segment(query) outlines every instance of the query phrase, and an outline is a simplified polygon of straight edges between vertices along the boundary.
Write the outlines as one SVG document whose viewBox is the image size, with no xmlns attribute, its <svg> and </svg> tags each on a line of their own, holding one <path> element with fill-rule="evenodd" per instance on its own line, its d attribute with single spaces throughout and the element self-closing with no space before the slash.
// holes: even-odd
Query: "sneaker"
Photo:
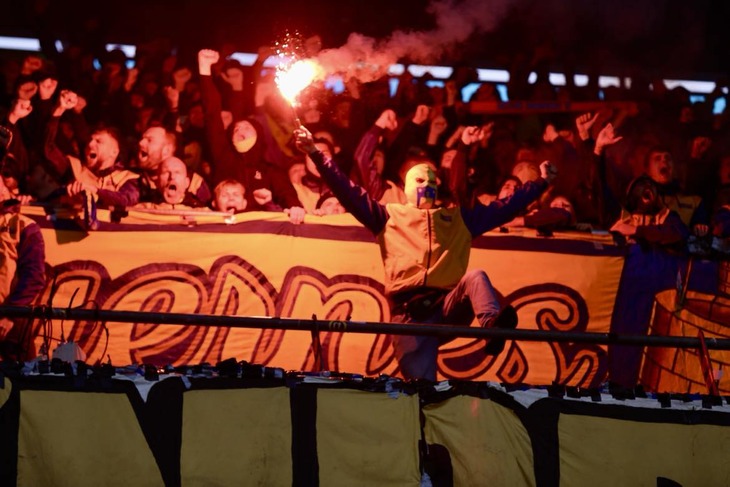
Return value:
<svg viewBox="0 0 730 487">
<path fill-rule="evenodd" d="M 492 319 L 491 323 L 487 323 L 487 327 L 495 327 L 503 329 L 516 329 L 518 322 L 517 313 L 511 305 L 507 305 L 501 310 L 497 316 Z M 487 355 L 499 355 L 503 350 L 505 346 L 505 339 L 501 338 L 492 338 L 487 343 L 484 350 Z"/>
</svg>

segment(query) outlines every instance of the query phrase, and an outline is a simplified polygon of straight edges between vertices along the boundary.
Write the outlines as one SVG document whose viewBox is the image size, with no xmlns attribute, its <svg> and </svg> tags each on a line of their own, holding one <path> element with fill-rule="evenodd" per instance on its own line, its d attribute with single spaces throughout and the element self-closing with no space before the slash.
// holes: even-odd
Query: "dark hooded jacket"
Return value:
<svg viewBox="0 0 730 487">
<path fill-rule="evenodd" d="M 266 188 L 272 192 L 273 203 L 282 208 L 288 208 L 301 205 L 296 192 L 285 171 L 266 162 L 264 158 L 263 128 L 258 121 L 250 118 L 246 119 L 256 129 L 258 136 L 255 145 L 245 153 L 237 152 L 232 143 L 232 129 L 236 122 L 232 123 L 228 130 L 224 129 L 220 114 L 222 109 L 221 97 L 213 81 L 212 76 L 201 76 L 201 93 L 205 113 L 206 131 L 213 160 L 211 161 L 214 185 L 226 179 L 234 179 L 244 184 L 248 211 L 264 211 L 270 208 L 270 205 L 262 206 L 255 201 L 253 194 L 257 189 Z"/>
</svg>

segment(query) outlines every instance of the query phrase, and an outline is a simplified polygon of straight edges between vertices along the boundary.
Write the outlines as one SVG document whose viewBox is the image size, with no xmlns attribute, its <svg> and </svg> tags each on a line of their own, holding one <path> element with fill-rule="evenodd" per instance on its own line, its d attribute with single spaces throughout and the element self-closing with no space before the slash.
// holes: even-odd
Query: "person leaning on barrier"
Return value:
<svg viewBox="0 0 730 487">
<path fill-rule="evenodd" d="M 50 171 L 57 176 L 59 184 L 66 184 L 65 191 L 70 198 L 80 198 L 79 194 L 92 199 L 102 208 L 124 208 L 136 204 L 139 200 L 138 175 L 124 168 L 123 164 L 119 161 L 121 137 L 117 130 L 111 127 L 100 127 L 93 131 L 84 152 L 84 161 L 63 153 L 55 142 L 60 118 L 65 111 L 73 109 L 78 102 L 78 96 L 71 91 L 65 90 L 60 93 L 58 103 L 46 128 L 44 152 L 47 161 L 54 170 Z"/>
<path fill-rule="evenodd" d="M 667 249 L 683 250 L 686 246 L 689 231 L 677 213 L 671 210 L 664 204 L 655 181 L 651 177 L 644 175 L 635 179 L 629 186 L 622 213 L 617 222 L 611 227 L 611 231 L 619 233 L 630 240 L 645 246 L 657 246 Z"/>
<path fill-rule="evenodd" d="M 139 141 L 139 146 L 136 163 L 139 176 L 140 201 L 149 201 L 153 199 L 157 189 L 159 167 L 164 160 L 176 154 L 176 135 L 162 126 L 152 126 L 145 131 Z M 212 199 L 210 189 L 202 176 L 198 173 L 189 171 L 190 175 L 190 184 L 187 191 L 195 195 L 198 200 L 206 204 Z"/>
<path fill-rule="evenodd" d="M 646 175 L 653 179 L 657 186 L 658 191 L 664 205 L 677 214 L 694 235 L 702 237 L 709 233 L 709 217 L 706 204 L 700 196 L 685 193 L 675 177 L 673 156 L 667 147 L 655 146 L 649 152 L 645 161 L 645 167 Z"/>
<path fill-rule="evenodd" d="M 576 225 L 576 216 L 574 208 L 571 202 L 565 196 L 557 195 L 550 200 L 546 206 L 536 209 L 525 215 L 517 217 L 506 225 L 506 227 L 523 227 L 537 229 L 538 235 L 551 236 L 553 231 L 574 229 Z"/>
<path fill-rule="evenodd" d="M 494 202 L 487 206 L 477 203 L 473 208 L 457 207 L 437 207 L 437 185 L 435 173 L 427 163 L 414 165 L 407 173 L 405 180 L 406 203 L 379 204 L 366 191 L 348 179 L 333 162 L 317 150 L 311 134 L 304 126 L 294 132 L 297 147 L 311 157 L 320 173 L 344 207 L 374 234 L 380 246 L 385 270 L 385 292 L 391 305 L 391 320 L 395 322 L 445 323 L 468 326 L 476 317 L 482 327 L 516 328 L 518 316 L 511 306 L 501 307 L 487 274 L 482 270 L 467 270 L 472 238 L 508 222 L 542 193 L 556 176 L 553 166 L 547 160 L 541 164 L 541 178 L 517 189 L 512 197 Z M 395 351 L 403 375 L 409 379 L 436 379 L 436 362 L 439 345 L 445 341 L 436 337 L 393 336 Z M 486 346 L 485 353 L 496 355 L 504 349 L 504 339 L 491 339 Z M 478 137 L 479 127 L 467 127 L 467 131 Z"/>
<path fill-rule="evenodd" d="M 199 200 L 195 194 L 189 191 L 191 181 L 187 167 L 183 161 L 173 156 L 165 159 L 158 166 L 156 179 L 157 185 L 154 193 L 150 194 L 150 201 L 138 203 L 134 208 L 172 210 L 208 209 L 203 201 Z"/>
<path fill-rule="evenodd" d="M 0 303 L 4 306 L 24 306 L 32 304 L 45 285 L 45 249 L 44 242 L 39 226 L 31 219 L 19 213 L 20 201 L 14 198 L 4 183 L 3 178 L 0 178 Z M 30 322 L 23 320 L 13 320 L 0 316 L 0 360 L 24 360 L 32 357 L 31 344 L 32 336 Z M 5 147 L 0 147 L 0 161 L 4 160 Z"/>
<path fill-rule="evenodd" d="M 244 212 L 247 207 L 247 201 L 245 198 L 245 187 L 238 181 L 231 179 L 227 179 L 219 183 L 214 190 L 214 198 L 212 202 L 212 206 L 214 210 L 235 214 Z"/>
<path fill-rule="evenodd" d="M 291 181 L 297 193 L 299 199 L 307 213 L 314 213 L 317 206 L 317 203 L 323 194 L 329 192 L 329 190 L 323 181 L 314 164 L 308 156 L 305 156 L 305 173 L 299 182 Z M 333 158 L 335 153 L 334 147 L 329 140 L 317 138 L 315 144 L 321 152 L 323 152 L 329 158 Z"/>
</svg>

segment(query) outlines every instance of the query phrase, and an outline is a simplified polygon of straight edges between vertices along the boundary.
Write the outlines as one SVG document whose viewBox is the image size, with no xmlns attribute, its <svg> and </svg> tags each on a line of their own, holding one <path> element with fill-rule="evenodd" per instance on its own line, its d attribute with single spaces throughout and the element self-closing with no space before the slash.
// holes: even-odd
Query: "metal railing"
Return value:
<svg viewBox="0 0 730 487">
<path fill-rule="evenodd" d="M 289 330 L 317 332 L 321 331 L 374 334 L 435 336 L 449 338 L 475 338 L 479 339 L 500 338 L 519 341 L 587 343 L 607 345 L 627 345 L 697 349 L 702 347 L 700 338 L 692 337 L 618 334 L 612 333 L 578 332 L 514 329 L 485 328 L 435 324 L 400 324 L 383 322 L 343 321 L 320 320 L 315 317 L 307 319 L 272 317 L 252 317 L 197 314 L 104 310 L 73 308 L 56 308 L 41 306 L 22 307 L 18 306 L 0 306 L 0 317 L 103 322 L 108 323 L 137 323 L 171 325 L 190 325 L 216 327 Z M 730 350 L 730 339 L 705 337 L 706 349 L 721 350 Z"/>
</svg>

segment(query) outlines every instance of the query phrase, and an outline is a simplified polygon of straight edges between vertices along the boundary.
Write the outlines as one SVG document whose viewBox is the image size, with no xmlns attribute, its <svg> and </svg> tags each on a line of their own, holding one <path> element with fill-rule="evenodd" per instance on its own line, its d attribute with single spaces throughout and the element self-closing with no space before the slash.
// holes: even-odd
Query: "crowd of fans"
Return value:
<svg viewBox="0 0 730 487">
<path fill-rule="evenodd" d="M 417 79 L 405 70 L 393 95 L 388 75 L 369 83 L 347 76 L 344 91 L 338 94 L 316 81 L 301 94 L 296 111 L 279 95 L 272 69 L 263 67 L 273 50 L 262 47 L 253 66 L 244 66 L 217 50 L 205 49 L 197 53 L 197 64 L 184 62 L 171 51 L 139 51 L 131 69 L 121 49 L 104 54 L 95 68 L 94 56 L 73 48 L 53 55 L 31 54 L 18 63 L 10 55 L 0 61 L 6 83 L 1 86 L 0 141 L 7 150 L 1 166 L 5 206 L 23 204 L 110 209 L 114 218 L 122 218 L 128 209 L 191 210 L 228 212 L 283 211 L 298 225 L 308 216 L 345 212 L 322 179 L 311 159 L 295 150 L 293 134 L 300 120 L 314 135 L 316 147 L 380 202 L 404 202 L 404 173 L 415 164 L 428 162 L 438 175 L 440 204 L 472 206 L 509 198 L 517 187 L 540 177 L 539 163 L 549 159 L 561 174 L 540 201 L 502 229 L 526 225 L 547 234 L 555 230 L 610 231 L 617 237 L 674 250 L 685 250 L 690 240 L 695 249 L 722 250 L 730 231 L 730 125 L 726 114 L 713 114 L 713 100 L 725 96 L 722 85 L 702 103 L 693 103 L 685 88 L 667 89 L 662 81 L 633 78 L 631 86 L 600 89 L 595 78 L 585 86 L 552 86 L 542 71 L 533 84 L 514 74 L 507 87 L 510 99 L 561 102 L 597 102 L 589 113 L 490 110 L 501 95 L 493 84 L 483 83 L 470 99 L 463 99 L 462 88 L 476 79 L 473 70 L 460 68 L 439 87 L 428 75 Z"/>
</svg>

